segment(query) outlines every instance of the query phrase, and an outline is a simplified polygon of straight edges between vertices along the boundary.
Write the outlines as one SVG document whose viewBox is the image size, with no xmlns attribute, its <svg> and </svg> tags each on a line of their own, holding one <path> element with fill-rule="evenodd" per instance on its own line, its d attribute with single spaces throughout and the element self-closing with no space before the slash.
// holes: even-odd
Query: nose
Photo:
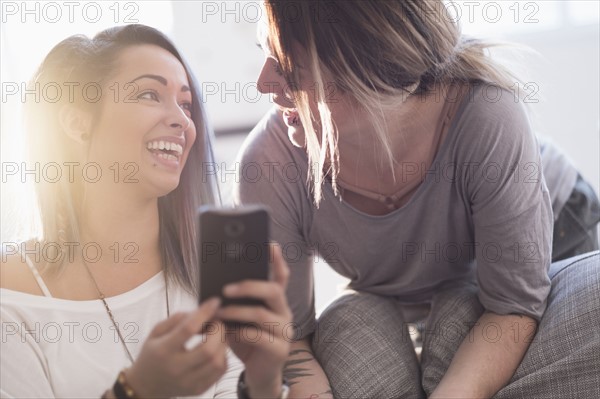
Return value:
<svg viewBox="0 0 600 399">
<path fill-rule="evenodd" d="M 271 57 L 267 57 L 264 63 L 257 81 L 257 88 L 260 93 L 265 94 L 269 93 L 282 95 L 286 83 L 284 78 L 276 72 L 277 68 L 278 68 L 277 61 Z"/>
<path fill-rule="evenodd" d="M 179 105 L 175 101 L 170 107 L 167 118 L 166 122 L 169 127 L 183 131 L 187 130 L 191 123 L 191 119 Z"/>
</svg>

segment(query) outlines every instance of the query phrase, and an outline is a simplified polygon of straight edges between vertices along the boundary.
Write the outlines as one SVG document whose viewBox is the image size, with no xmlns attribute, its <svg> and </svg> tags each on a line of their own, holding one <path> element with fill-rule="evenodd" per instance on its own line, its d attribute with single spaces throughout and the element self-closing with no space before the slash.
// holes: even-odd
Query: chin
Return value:
<svg viewBox="0 0 600 399">
<path fill-rule="evenodd" d="M 151 183 L 153 191 L 153 197 L 159 198 L 167 195 L 173 192 L 179 185 L 180 179 L 179 178 L 175 179 L 172 179 L 159 181 L 155 181 Z"/>
<path fill-rule="evenodd" d="M 297 126 L 288 126 L 288 135 L 289 139 L 293 145 L 299 148 L 305 148 L 306 146 L 306 138 L 304 129 L 300 126 L 296 127 Z"/>
</svg>

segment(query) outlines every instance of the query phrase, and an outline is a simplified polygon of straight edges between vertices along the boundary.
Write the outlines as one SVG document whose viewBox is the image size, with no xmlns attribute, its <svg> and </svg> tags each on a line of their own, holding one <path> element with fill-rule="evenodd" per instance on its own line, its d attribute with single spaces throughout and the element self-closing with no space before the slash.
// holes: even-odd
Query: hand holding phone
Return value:
<svg viewBox="0 0 600 399">
<path fill-rule="evenodd" d="M 230 333 L 224 335 L 228 344 L 245 366 L 245 382 L 248 389 L 259 397 L 276 397 L 281 393 L 282 370 L 289 353 L 291 345 L 286 333 L 292 326 L 292 313 L 288 305 L 285 295 L 289 274 L 289 270 L 278 245 L 269 242 L 269 220 L 267 210 L 259 205 L 234 209 L 220 209 L 213 207 L 201 207 L 198 216 L 200 240 L 200 303 L 212 297 L 220 297 L 223 305 L 216 313 L 217 318 L 222 321 Z M 254 332 L 249 334 L 243 332 L 247 328 Z M 228 291 L 224 294 L 224 287 L 228 287 Z"/>
<path fill-rule="evenodd" d="M 251 397 L 281 397 L 284 389 L 281 385 L 283 374 L 283 368 L 291 349 L 291 342 L 299 331 L 295 331 L 295 326 L 292 320 L 292 313 L 287 302 L 285 294 L 290 273 L 280 247 L 274 243 L 270 243 L 271 260 L 270 267 L 272 279 L 268 281 L 249 280 L 228 286 L 225 293 L 227 297 L 234 298 L 250 297 L 259 298 L 263 301 L 265 307 L 232 305 L 218 309 L 216 317 L 227 325 L 229 333 L 224 335 L 228 345 L 245 366 L 245 382 Z M 231 323 L 241 328 L 234 330 Z M 235 288 L 232 292 L 228 288 Z"/>
</svg>

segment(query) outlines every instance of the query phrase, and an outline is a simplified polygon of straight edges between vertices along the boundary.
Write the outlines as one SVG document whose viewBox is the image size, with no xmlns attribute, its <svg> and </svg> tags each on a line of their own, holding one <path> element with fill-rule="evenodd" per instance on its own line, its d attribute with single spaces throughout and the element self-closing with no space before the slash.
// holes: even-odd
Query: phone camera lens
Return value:
<svg viewBox="0 0 600 399">
<path fill-rule="evenodd" d="M 237 237 L 241 235 L 244 231 L 245 227 L 243 223 L 239 221 L 232 221 L 225 224 L 224 229 L 226 234 L 230 237 Z"/>
</svg>

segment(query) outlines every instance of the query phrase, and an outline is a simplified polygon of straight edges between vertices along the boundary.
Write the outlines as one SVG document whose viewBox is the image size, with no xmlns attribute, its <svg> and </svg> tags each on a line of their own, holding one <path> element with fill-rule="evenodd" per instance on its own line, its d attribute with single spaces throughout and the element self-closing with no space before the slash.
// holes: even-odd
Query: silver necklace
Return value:
<svg viewBox="0 0 600 399">
<path fill-rule="evenodd" d="M 82 258 L 83 263 L 98 292 L 99 298 L 102 302 L 108 314 L 121 342 L 124 349 L 128 356 L 128 357 L 132 364 L 135 362 L 128 348 L 117 324 L 114 319 L 112 312 L 105 299 L 105 295 L 101 291 L 87 264 L 87 262 Z M 165 294 L 166 304 L 167 318 L 170 317 L 169 301 L 167 280 L 166 271 L 163 266 L 163 274 L 165 282 Z"/>
</svg>

